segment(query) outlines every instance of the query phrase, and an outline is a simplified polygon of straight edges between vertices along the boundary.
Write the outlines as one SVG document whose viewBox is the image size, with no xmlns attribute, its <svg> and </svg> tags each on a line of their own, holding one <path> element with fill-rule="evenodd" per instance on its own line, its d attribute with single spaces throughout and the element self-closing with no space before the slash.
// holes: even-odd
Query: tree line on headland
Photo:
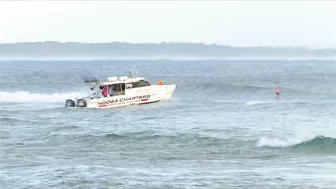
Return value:
<svg viewBox="0 0 336 189">
<path fill-rule="evenodd" d="M 0 56 L 69 56 L 67 55 L 76 56 L 145 56 L 156 55 L 179 56 L 207 56 L 226 57 L 263 56 L 312 56 L 323 57 L 336 56 L 336 49 L 311 49 L 303 47 L 238 47 L 214 44 L 192 43 L 126 43 L 122 42 L 100 43 L 86 43 L 70 42 L 64 43 L 49 41 L 45 42 L 33 42 L 11 43 L 4 43 L 0 44 Z"/>
</svg>

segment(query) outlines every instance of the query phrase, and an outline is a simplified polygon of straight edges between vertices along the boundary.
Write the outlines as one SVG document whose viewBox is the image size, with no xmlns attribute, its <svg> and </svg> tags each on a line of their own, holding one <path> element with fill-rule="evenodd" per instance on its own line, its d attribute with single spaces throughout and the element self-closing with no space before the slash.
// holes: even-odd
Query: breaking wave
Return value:
<svg viewBox="0 0 336 189">
<path fill-rule="evenodd" d="M 32 93 L 24 91 L 19 91 L 17 92 L 0 92 L 0 102 L 18 102 L 22 103 L 31 102 L 41 102 L 52 103 L 65 102 L 63 101 L 69 98 L 76 98 L 81 97 L 86 94 L 73 92 L 71 93 L 54 93 L 50 94 Z"/>
<path fill-rule="evenodd" d="M 293 146 L 302 142 L 310 139 L 301 139 L 293 137 L 294 138 L 287 138 L 283 139 L 267 137 L 261 137 L 259 141 L 257 142 L 256 146 L 259 147 L 286 147 Z"/>
<path fill-rule="evenodd" d="M 257 142 L 256 146 L 261 147 L 286 147 L 304 149 L 325 149 L 336 148 L 336 138 L 323 136 L 324 135 L 318 135 L 316 136 L 311 138 L 301 139 L 291 138 L 293 139 L 279 139 L 273 138 L 263 137 Z"/>
</svg>

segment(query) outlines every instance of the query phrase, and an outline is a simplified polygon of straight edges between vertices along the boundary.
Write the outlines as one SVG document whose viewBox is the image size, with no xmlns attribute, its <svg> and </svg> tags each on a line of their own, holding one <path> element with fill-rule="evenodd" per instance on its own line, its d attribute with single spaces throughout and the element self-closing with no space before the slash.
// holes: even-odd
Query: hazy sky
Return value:
<svg viewBox="0 0 336 189">
<path fill-rule="evenodd" d="M 19 42 L 42 41 L 104 42 L 121 41 L 138 43 L 145 42 L 194 42 L 213 43 L 240 46 L 255 46 L 259 45 L 268 46 L 298 46 L 321 47 L 336 47 L 336 2 L 328 1 L 298 1 L 294 2 L 288 1 L 269 2 L 265 1 L 180 1 L 101 1 L 97 2 L 81 1 L 70 2 L 66 1 L 18 1 L 14 2 L 6 1 L 0 1 L 0 43 Z"/>
</svg>

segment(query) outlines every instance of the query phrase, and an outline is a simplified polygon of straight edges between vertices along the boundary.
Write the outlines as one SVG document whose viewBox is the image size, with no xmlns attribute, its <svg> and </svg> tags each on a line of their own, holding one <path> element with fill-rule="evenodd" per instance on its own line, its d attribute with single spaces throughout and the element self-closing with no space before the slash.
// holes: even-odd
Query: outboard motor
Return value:
<svg viewBox="0 0 336 189">
<path fill-rule="evenodd" d="M 80 107 L 86 107 L 86 101 L 82 99 L 78 99 L 77 101 L 77 105 L 75 106 Z"/>
<path fill-rule="evenodd" d="M 75 107 L 75 102 L 72 100 L 71 99 L 67 99 L 65 103 L 65 107 Z"/>
</svg>

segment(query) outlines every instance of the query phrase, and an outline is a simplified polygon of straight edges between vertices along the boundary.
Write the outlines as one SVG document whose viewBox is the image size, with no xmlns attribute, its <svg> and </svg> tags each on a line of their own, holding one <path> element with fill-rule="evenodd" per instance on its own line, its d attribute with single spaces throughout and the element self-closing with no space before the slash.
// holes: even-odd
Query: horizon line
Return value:
<svg viewBox="0 0 336 189">
<path fill-rule="evenodd" d="M 168 42 L 164 41 L 160 42 L 137 42 L 119 41 L 99 42 L 90 42 L 70 41 L 59 41 L 47 40 L 45 41 L 30 41 L 10 42 L 0 42 L 0 45 L 5 45 L 26 44 L 30 44 L 47 43 L 68 44 L 87 44 L 91 45 L 100 44 L 111 44 L 116 43 L 132 45 L 147 45 L 152 44 L 156 45 L 183 44 L 196 45 L 213 46 L 224 47 L 245 48 L 278 48 L 297 49 L 336 49 L 336 47 L 312 47 L 301 45 L 293 45 L 289 46 L 281 45 L 259 45 L 247 46 L 249 45 L 244 46 L 225 44 L 214 43 L 196 42 Z"/>
</svg>

